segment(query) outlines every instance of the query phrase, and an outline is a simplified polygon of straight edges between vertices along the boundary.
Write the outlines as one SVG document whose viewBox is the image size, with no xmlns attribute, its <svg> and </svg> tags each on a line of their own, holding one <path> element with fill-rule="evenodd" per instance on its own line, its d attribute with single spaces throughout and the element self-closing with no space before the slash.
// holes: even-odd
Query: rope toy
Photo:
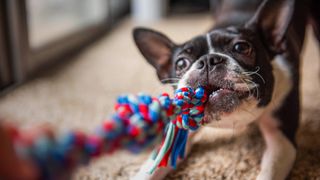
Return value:
<svg viewBox="0 0 320 180">
<path fill-rule="evenodd" d="M 78 166 L 87 164 L 92 158 L 101 156 L 104 153 L 110 153 L 119 149 L 126 149 L 134 153 L 138 153 L 147 147 L 153 144 L 163 135 L 162 144 L 153 156 L 154 163 L 148 172 L 152 174 L 157 167 L 167 166 L 170 158 L 170 165 L 175 168 L 177 159 L 184 157 L 185 147 L 188 135 L 188 130 L 196 130 L 202 125 L 202 121 L 204 114 L 204 106 L 207 100 L 207 94 L 204 87 L 199 87 L 195 90 L 189 87 L 183 87 L 175 91 L 174 99 L 170 99 L 168 94 L 164 93 L 156 99 L 145 94 L 133 95 L 119 96 L 115 108 L 115 112 L 113 116 L 96 129 L 95 133 L 88 135 L 80 131 L 72 131 L 62 136 L 56 136 L 51 132 L 27 141 L 23 140 L 24 133 L 16 128 L 12 128 L 12 138 L 17 154 L 21 157 L 33 161 L 40 171 L 41 175 L 41 179 L 56 179 L 61 175 L 68 172 Z"/>
</svg>

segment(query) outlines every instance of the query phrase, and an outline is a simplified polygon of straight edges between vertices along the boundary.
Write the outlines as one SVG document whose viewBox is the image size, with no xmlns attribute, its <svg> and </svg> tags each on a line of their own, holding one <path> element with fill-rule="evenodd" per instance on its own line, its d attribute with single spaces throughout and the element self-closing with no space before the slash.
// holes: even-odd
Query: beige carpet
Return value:
<svg viewBox="0 0 320 180">
<path fill-rule="evenodd" d="M 1 98 L 0 107 L 0 116 L 22 125 L 27 126 L 44 123 L 49 123 L 60 131 L 77 128 L 92 132 L 112 111 L 112 107 L 116 96 L 124 92 L 136 93 L 142 91 L 156 95 L 163 91 L 171 91 L 171 88 L 162 86 L 158 83 L 154 71 L 142 58 L 132 42 L 131 31 L 134 25 L 128 18 L 105 37 L 87 49 L 63 66 L 31 81 L 23 85 Z M 239 133 L 235 131 L 224 131 L 213 129 L 207 129 L 198 136 L 197 145 L 192 149 L 191 156 L 167 179 L 254 179 L 259 169 L 259 163 L 263 149 L 263 143 L 257 130 L 253 127 L 247 133 Z M 320 65 L 319 52 L 314 40 L 309 32 L 304 55 L 303 82 L 303 111 L 302 126 L 298 137 L 299 147 L 297 160 L 290 179 L 320 179 L 320 140 L 319 136 L 320 130 L 320 95 L 318 74 Z M 95 161 L 88 167 L 79 169 L 75 175 L 74 179 L 127 179 L 136 172 L 143 160 L 147 158 L 149 152 L 139 155 L 133 155 L 126 152 L 119 152 L 111 156 L 105 157 Z M 164 21 L 149 25 L 164 32 L 178 42 L 184 41 L 195 35 L 205 32 L 212 25 L 209 15 L 192 15 L 194 16 L 171 17 Z"/>
</svg>

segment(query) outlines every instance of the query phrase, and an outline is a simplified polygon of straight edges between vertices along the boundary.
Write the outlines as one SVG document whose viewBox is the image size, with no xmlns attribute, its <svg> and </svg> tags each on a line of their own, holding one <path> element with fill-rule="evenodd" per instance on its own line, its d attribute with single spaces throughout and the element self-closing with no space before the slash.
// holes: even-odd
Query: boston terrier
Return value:
<svg viewBox="0 0 320 180">
<path fill-rule="evenodd" d="M 226 0 L 218 2 L 214 12 L 215 26 L 207 33 L 197 36 L 182 44 L 176 44 L 160 32 L 144 28 L 136 28 L 133 32 L 133 37 L 138 48 L 147 61 L 155 68 L 158 76 L 162 82 L 175 84 L 175 88 L 186 86 L 196 87 L 203 86 L 209 88 L 210 94 L 205 110 L 204 120 L 211 126 L 222 128 L 239 128 L 244 127 L 250 123 L 256 123 L 260 129 L 266 144 L 266 149 L 263 155 L 258 180 L 281 180 L 287 177 L 294 163 L 296 156 L 296 150 L 295 135 L 298 129 L 300 114 L 300 55 L 303 45 L 308 15 L 308 1 L 280 0 Z M 173 168 L 158 168 L 154 174 L 150 175 L 146 174 L 143 169 L 137 174 L 136 179 L 163 179 Z M 193 133 L 191 132 L 188 144 L 187 153 L 192 143 Z M 142 166 L 148 166 L 149 160 Z"/>
</svg>

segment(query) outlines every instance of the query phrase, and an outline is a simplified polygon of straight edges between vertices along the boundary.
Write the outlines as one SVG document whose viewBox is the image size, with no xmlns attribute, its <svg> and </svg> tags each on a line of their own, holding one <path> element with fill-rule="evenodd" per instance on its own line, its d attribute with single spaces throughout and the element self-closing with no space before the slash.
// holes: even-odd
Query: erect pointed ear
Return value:
<svg viewBox="0 0 320 180">
<path fill-rule="evenodd" d="M 174 44 L 171 40 L 164 35 L 160 33 L 150 29 L 142 28 L 136 28 L 133 30 L 133 34 L 134 40 L 138 48 L 142 54 L 151 65 L 154 66 L 157 71 L 157 72 L 159 79 L 169 78 L 171 73 L 171 69 L 172 61 L 171 56 L 172 58 L 173 49 L 175 45 Z"/>
<path fill-rule="evenodd" d="M 271 51 L 275 53 L 279 53 L 283 51 L 285 47 L 284 46 L 285 35 L 288 29 L 292 16 L 294 9 L 294 0 L 264 0 L 261 4 L 253 17 L 246 25 L 246 27 L 255 29 L 262 33 L 262 34 L 269 46 Z"/>
</svg>

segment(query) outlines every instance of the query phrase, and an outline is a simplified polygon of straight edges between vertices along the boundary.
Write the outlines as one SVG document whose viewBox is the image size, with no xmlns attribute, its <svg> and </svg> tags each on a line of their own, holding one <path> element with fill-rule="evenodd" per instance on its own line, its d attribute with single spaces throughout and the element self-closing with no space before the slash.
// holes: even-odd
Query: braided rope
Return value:
<svg viewBox="0 0 320 180">
<path fill-rule="evenodd" d="M 175 93 L 174 99 L 170 99 L 168 94 L 162 94 L 158 99 L 144 94 L 121 96 L 119 97 L 115 106 L 115 113 L 112 118 L 105 121 L 102 126 L 98 127 L 95 133 L 88 135 L 80 131 L 72 131 L 62 136 L 57 137 L 51 133 L 47 133 L 28 141 L 23 140 L 24 133 L 17 129 L 13 129 L 12 137 L 16 151 L 20 156 L 33 161 L 39 168 L 43 179 L 55 179 L 71 170 L 78 165 L 86 165 L 92 158 L 101 156 L 104 153 L 110 153 L 118 149 L 127 149 L 132 152 L 137 153 L 154 143 L 165 132 L 165 137 L 160 147 L 154 157 L 154 163 L 148 172 L 151 173 L 159 166 L 166 166 L 171 155 L 171 165 L 176 168 L 176 161 L 178 157 L 183 158 L 189 129 L 194 130 L 198 129 L 202 122 L 204 109 L 204 105 L 207 99 L 207 95 L 204 88 L 200 87 L 195 90 L 189 87 L 185 87 L 177 90 Z"/>
</svg>

